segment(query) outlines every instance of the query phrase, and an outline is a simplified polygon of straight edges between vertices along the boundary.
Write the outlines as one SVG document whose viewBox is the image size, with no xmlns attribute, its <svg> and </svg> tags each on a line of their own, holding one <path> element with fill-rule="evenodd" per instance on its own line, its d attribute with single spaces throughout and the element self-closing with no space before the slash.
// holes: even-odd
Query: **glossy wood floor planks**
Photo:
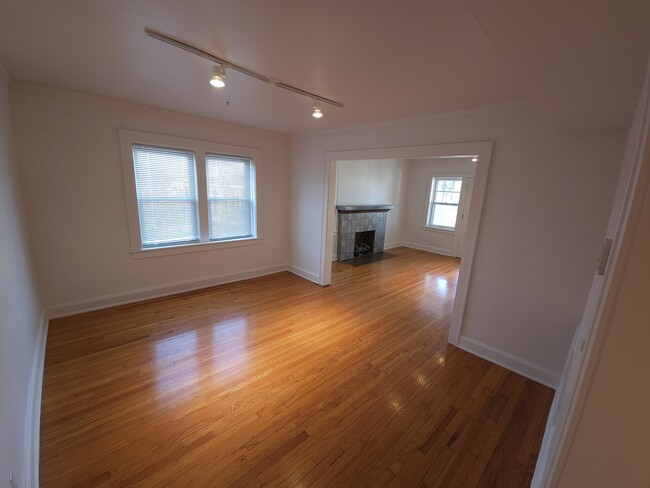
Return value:
<svg viewBox="0 0 650 488">
<path fill-rule="evenodd" d="M 41 484 L 42 488 L 175 487 L 526 487 L 530 484 L 553 391 L 446 343 L 459 262 L 455 259 L 403 248 L 389 251 L 396 256 L 361 266 L 333 263 L 333 286 L 324 288 L 287 273 L 51 321 L 47 345 L 41 424 Z"/>
</svg>

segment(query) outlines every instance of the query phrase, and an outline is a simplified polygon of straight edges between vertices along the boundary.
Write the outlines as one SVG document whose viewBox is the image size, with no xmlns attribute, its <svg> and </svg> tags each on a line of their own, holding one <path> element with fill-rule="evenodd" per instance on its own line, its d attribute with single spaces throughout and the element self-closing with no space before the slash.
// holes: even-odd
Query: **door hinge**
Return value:
<svg viewBox="0 0 650 488">
<path fill-rule="evenodd" d="M 610 254 L 613 242 L 613 240 L 609 238 L 604 241 L 601 251 L 597 266 L 597 275 L 604 275 Z"/>
</svg>

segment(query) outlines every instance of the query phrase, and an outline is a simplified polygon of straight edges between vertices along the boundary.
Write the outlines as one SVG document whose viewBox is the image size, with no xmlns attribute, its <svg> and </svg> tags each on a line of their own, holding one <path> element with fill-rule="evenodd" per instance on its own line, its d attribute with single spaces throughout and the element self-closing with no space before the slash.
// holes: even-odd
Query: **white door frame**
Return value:
<svg viewBox="0 0 650 488">
<path fill-rule="evenodd" d="M 616 299 L 616 290 L 611 287 L 618 261 L 624 264 L 630 251 L 621 247 L 640 182 L 639 177 L 644 159 L 650 150 L 650 63 L 648 69 L 630 134 L 605 237 L 614 241 L 604 275 L 595 275 L 580 323 L 575 335 L 573 345 L 569 353 L 559 387 L 554 398 L 549 415 L 537 465 L 530 488 L 548 488 L 556 485 L 561 475 L 586 402 L 588 393 L 602 349 L 609 322 L 607 311 L 608 303 Z"/>
<path fill-rule="evenodd" d="M 471 207 L 471 201 L 475 179 L 475 173 L 472 173 L 471 176 L 463 175 L 463 187 L 461 191 L 461 196 L 459 208 L 460 216 L 461 220 L 460 225 L 456 225 L 452 250 L 452 257 L 462 258 L 462 249 L 464 242 L 469 215 L 469 208 L 467 202 Z"/>
<path fill-rule="evenodd" d="M 321 248 L 321 262 L 319 284 L 323 286 L 331 284 L 332 249 L 331 237 L 336 227 L 336 202 L 335 198 L 337 161 L 346 160 L 409 159 L 443 158 L 456 157 L 478 157 L 473 194 L 469 211 L 463 254 L 460 267 L 457 287 L 448 340 L 451 344 L 458 345 L 460 338 L 479 228 L 480 219 L 482 212 L 494 142 L 490 141 L 471 142 L 418 146 L 332 151 L 326 152 L 324 187 L 324 193 Z"/>
</svg>

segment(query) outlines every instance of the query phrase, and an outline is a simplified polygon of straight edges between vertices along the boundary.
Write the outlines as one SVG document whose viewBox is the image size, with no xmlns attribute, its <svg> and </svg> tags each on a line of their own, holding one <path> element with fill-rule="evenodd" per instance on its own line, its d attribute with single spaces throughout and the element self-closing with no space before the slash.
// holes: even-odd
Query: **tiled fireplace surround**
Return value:
<svg viewBox="0 0 650 488">
<path fill-rule="evenodd" d="M 337 240 L 338 260 L 341 261 L 354 258 L 354 252 L 355 236 L 357 232 L 371 231 L 375 231 L 373 254 L 383 252 L 385 239 L 387 212 L 394 207 L 391 205 L 337 205 L 338 217 L 338 231 Z"/>
</svg>

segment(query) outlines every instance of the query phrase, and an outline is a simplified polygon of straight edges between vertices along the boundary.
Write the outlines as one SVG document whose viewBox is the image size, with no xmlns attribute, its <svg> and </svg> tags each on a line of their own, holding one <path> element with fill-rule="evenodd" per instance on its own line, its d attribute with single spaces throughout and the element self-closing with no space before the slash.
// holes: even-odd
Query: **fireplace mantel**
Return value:
<svg viewBox="0 0 650 488">
<path fill-rule="evenodd" d="M 356 213 L 379 212 L 387 212 L 393 208 L 393 205 L 337 205 L 336 208 L 339 213 Z"/>
</svg>

